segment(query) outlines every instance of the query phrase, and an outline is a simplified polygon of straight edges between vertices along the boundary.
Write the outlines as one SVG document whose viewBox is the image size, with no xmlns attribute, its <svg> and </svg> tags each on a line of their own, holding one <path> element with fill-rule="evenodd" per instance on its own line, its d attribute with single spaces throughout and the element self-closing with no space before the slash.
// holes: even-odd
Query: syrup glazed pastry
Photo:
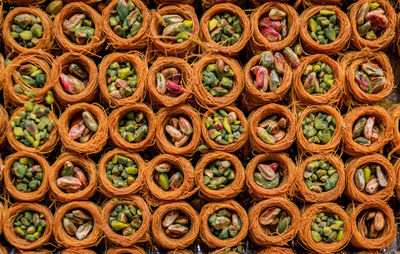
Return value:
<svg viewBox="0 0 400 254">
<path fill-rule="evenodd" d="M 55 59 L 51 72 L 55 80 L 54 89 L 57 99 L 64 106 L 81 102 L 92 102 L 98 98 L 98 88 L 97 84 L 98 74 L 97 64 L 89 57 L 73 52 L 67 52 Z"/>
<path fill-rule="evenodd" d="M 386 200 L 390 197 L 395 186 L 395 178 L 391 177 L 395 175 L 394 169 L 391 163 L 384 157 L 378 154 L 374 154 L 351 159 L 346 163 L 346 184 L 345 195 L 354 201 L 363 202 L 371 200 Z"/>
<path fill-rule="evenodd" d="M 266 153 L 255 156 L 248 164 L 245 171 L 246 177 L 246 184 L 249 194 L 255 199 L 265 199 L 275 197 L 280 197 L 291 196 L 294 189 L 294 179 L 295 165 L 286 153 Z"/>
<path fill-rule="evenodd" d="M 297 39 L 299 32 L 299 17 L 295 9 L 289 5 L 281 3 L 264 3 L 255 10 L 251 15 L 252 33 L 252 39 L 249 44 L 253 49 L 253 52 L 262 50 L 267 48 L 274 51 L 278 51 L 283 49 L 288 46 L 292 45 Z"/>
<path fill-rule="evenodd" d="M 49 179 L 49 183 L 51 191 L 50 197 L 62 202 L 81 200 L 86 200 L 92 197 L 96 191 L 97 187 L 97 171 L 95 163 L 90 159 L 75 153 L 64 153 L 58 157 L 51 167 Z"/>
<path fill-rule="evenodd" d="M 168 204 L 160 205 L 154 213 L 151 227 L 152 229 L 152 234 L 157 243 L 164 248 L 171 249 L 182 249 L 187 247 L 193 243 L 199 233 L 200 221 L 197 213 L 188 203 L 182 202 L 174 202 Z"/>
<path fill-rule="evenodd" d="M 159 51 L 158 53 L 162 55 L 184 57 L 194 52 L 195 52 L 200 28 L 197 16 L 193 7 L 179 2 L 179 4 L 175 5 L 164 6 L 154 13 L 154 17 L 150 25 L 150 32 L 151 36 L 150 38 L 155 47 Z"/>
<path fill-rule="evenodd" d="M 376 0 L 377 1 L 367 0 L 363 0 L 349 6 L 349 16 L 351 24 L 352 35 L 351 42 L 352 46 L 358 49 L 366 48 L 373 51 L 381 50 L 387 47 L 393 39 L 396 33 L 396 13 L 395 11 L 388 1 Z"/>
<path fill-rule="evenodd" d="M 234 4 L 228 3 L 224 3 L 215 5 L 205 12 L 200 21 L 201 36 L 205 42 L 203 47 L 207 50 L 208 49 L 229 55 L 237 55 L 245 46 L 250 38 L 250 22 L 242 9 Z"/>
<path fill-rule="evenodd" d="M 300 165 L 296 177 L 296 184 L 301 197 L 308 202 L 328 202 L 336 200 L 343 192 L 345 187 L 345 177 L 344 165 L 340 158 L 336 156 L 327 154 L 318 154 L 307 158 Z"/>
<path fill-rule="evenodd" d="M 196 175 L 196 184 L 199 188 L 199 195 L 203 198 L 210 200 L 221 200 L 235 197 L 242 191 L 245 178 L 243 165 L 238 158 L 231 154 L 223 152 L 214 152 L 212 153 L 204 154 L 197 164 L 195 169 Z"/>
<path fill-rule="evenodd" d="M 389 94 L 393 87 L 394 74 L 388 58 L 384 52 L 376 52 L 372 55 L 365 52 L 352 51 L 344 55 L 339 59 L 343 69 L 347 69 L 346 76 L 349 86 L 346 87 L 349 92 L 349 98 L 346 98 L 346 103 L 350 105 L 353 104 L 374 103 L 379 101 L 386 97 Z"/>
<path fill-rule="evenodd" d="M 271 199 L 262 201 L 250 208 L 249 213 L 250 226 L 249 231 L 250 238 L 255 244 L 264 246 L 271 245 L 284 245 L 295 237 L 299 228 L 300 220 L 300 214 L 298 209 L 295 204 L 292 203 L 286 199 L 282 198 L 271 198 Z"/>
<path fill-rule="evenodd" d="M 354 156 L 358 156 L 375 153 L 381 149 L 391 138 L 393 131 L 393 122 L 385 109 L 379 106 L 363 106 L 354 108 L 345 116 L 343 132 L 344 149 L 346 153 Z"/>
<path fill-rule="evenodd" d="M 331 5 L 323 5 L 317 6 L 310 7 L 303 12 L 300 17 L 301 20 L 300 25 L 300 38 L 305 51 L 311 53 L 321 53 L 329 55 L 332 55 L 342 50 L 347 44 L 350 39 L 351 34 L 350 23 L 346 14 L 341 11 L 338 7 Z"/>
<path fill-rule="evenodd" d="M 368 201 L 355 206 L 349 205 L 347 208 L 350 218 L 353 221 L 352 226 L 353 235 L 350 243 L 358 248 L 374 250 L 385 248 L 395 239 L 396 231 L 395 226 L 396 228 L 394 217 L 393 210 L 385 203 L 380 200 Z"/>
<path fill-rule="evenodd" d="M 51 49 L 53 42 L 53 37 L 51 31 L 51 22 L 47 14 L 38 8 L 24 7 L 19 7 L 11 10 L 5 18 L 2 28 L 2 36 L 4 39 L 4 44 L 7 52 L 14 52 L 19 54 L 25 52 L 30 49 L 41 49 L 45 51 Z"/>
<path fill-rule="evenodd" d="M 149 11 L 146 6 L 142 1 L 134 0 L 112 0 L 104 9 L 102 13 L 102 24 L 104 28 L 104 33 L 107 40 L 107 44 L 113 49 L 117 51 L 125 51 L 140 50 L 147 46 L 148 40 L 146 36 L 150 24 L 151 18 Z"/>
<path fill-rule="evenodd" d="M 198 112 L 190 107 L 188 104 L 175 107 L 165 107 L 159 110 L 157 114 L 157 124 L 156 137 L 157 145 L 161 151 L 172 154 L 183 155 L 190 155 L 194 153 L 199 145 L 201 133 L 201 120 Z"/>
<path fill-rule="evenodd" d="M 53 150 L 59 139 L 55 115 L 49 108 L 39 104 L 34 103 L 30 100 L 24 104 L 24 106 L 14 111 L 7 126 L 7 138 L 12 148 L 16 150 L 23 151 L 37 152 L 38 153 L 45 154 L 49 153 Z M 37 118 L 39 122 L 36 121 Z"/>
</svg>

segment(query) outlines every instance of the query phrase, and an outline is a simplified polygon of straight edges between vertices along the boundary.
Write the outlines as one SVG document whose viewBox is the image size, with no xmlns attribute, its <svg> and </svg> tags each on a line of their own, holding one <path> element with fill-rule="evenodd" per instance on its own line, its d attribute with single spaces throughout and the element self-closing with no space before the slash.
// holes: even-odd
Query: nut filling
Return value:
<svg viewBox="0 0 400 254">
<path fill-rule="evenodd" d="M 115 188 L 121 188 L 129 186 L 133 184 L 138 176 L 139 169 L 135 162 L 129 158 L 122 155 L 117 154 L 112 157 L 114 158 L 106 164 L 106 173 L 108 180 L 112 183 Z"/>
<path fill-rule="evenodd" d="M 32 48 L 39 44 L 40 40 L 43 35 L 43 28 L 41 18 L 34 15 L 25 13 L 26 14 L 20 14 L 14 17 L 13 22 L 10 28 L 10 34 L 13 39 L 21 46 L 27 48 Z"/>
<path fill-rule="evenodd" d="M 365 2 L 360 8 L 357 14 L 356 21 L 359 35 L 368 40 L 375 40 L 383 34 L 385 30 L 389 23 L 389 21 L 387 17 L 384 9 L 380 8 L 380 4 L 377 2 Z"/>
<path fill-rule="evenodd" d="M 245 248 L 243 245 L 237 245 L 239 246 L 229 247 L 225 249 L 225 253 L 236 254 L 244 254 Z"/>
<path fill-rule="evenodd" d="M 287 213 L 287 212 L 278 207 L 271 207 L 266 209 L 260 214 L 260 215 L 258 220 L 263 229 L 265 234 L 270 235 L 277 235 L 282 234 L 290 227 L 291 223 L 291 218 Z"/>
<path fill-rule="evenodd" d="M 265 143 L 271 145 L 273 145 L 277 143 L 283 139 L 286 135 L 287 131 L 287 121 L 285 117 L 281 117 L 278 115 L 274 114 L 274 115 L 269 116 L 261 122 L 258 125 L 257 130 L 257 134 L 260 139 Z"/>
<path fill-rule="evenodd" d="M 277 89 L 281 85 L 282 81 L 282 77 L 285 71 L 285 65 L 287 63 L 284 57 L 281 53 L 277 52 L 274 54 L 270 51 L 264 51 L 260 56 L 260 60 L 259 65 L 256 65 L 251 68 L 251 71 L 256 89 L 263 92 L 271 92 Z"/>
<path fill-rule="evenodd" d="M 375 194 L 388 185 L 388 177 L 385 172 L 380 165 L 372 163 L 371 164 L 367 164 L 360 168 L 356 170 L 354 177 L 354 183 L 359 191 L 368 194 Z"/>
<path fill-rule="evenodd" d="M 162 224 L 163 229 L 166 235 L 172 238 L 180 238 L 182 237 L 189 232 L 190 226 L 190 222 L 188 216 L 180 211 L 176 210 L 175 210 L 168 212 L 163 219 Z"/>
<path fill-rule="evenodd" d="M 122 38 L 129 39 L 135 36 L 141 28 L 143 19 L 142 14 L 139 8 L 135 6 L 135 4 L 130 0 L 127 1 L 123 0 L 119 0 L 117 4 L 115 9 L 111 11 L 109 21 L 109 23 L 115 34 Z"/>
<path fill-rule="evenodd" d="M 193 21 L 185 19 L 185 18 L 180 15 L 176 14 L 169 14 L 167 15 L 163 15 L 162 18 L 162 34 L 161 38 L 165 43 L 172 44 L 177 43 L 181 43 L 189 39 L 191 35 L 192 31 Z"/>
<path fill-rule="evenodd" d="M 343 229 L 344 221 L 340 219 L 338 215 L 334 214 L 328 214 L 323 212 L 319 212 L 316 216 L 311 226 L 311 235 L 314 241 L 318 243 L 321 242 L 329 243 L 338 242 L 342 239 L 343 235 Z"/>
<path fill-rule="evenodd" d="M 13 177 L 12 181 L 17 190 L 26 193 L 33 192 L 39 189 L 42 183 L 43 177 L 43 170 L 41 166 L 37 162 L 31 158 L 26 157 L 22 157 L 18 159 L 20 160 L 14 162 L 12 166 L 11 172 Z"/>
<path fill-rule="evenodd" d="M 310 94 L 314 94 L 318 95 L 321 94 L 325 94 L 331 89 L 335 82 L 335 77 L 334 77 L 332 68 L 327 64 L 319 61 L 312 64 L 307 65 L 303 72 L 302 79 L 303 86 L 306 91 Z"/>
<path fill-rule="evenodd" d="M 216 97 L 220 97 L 225 95 L 229 93 L 232 89 L 234 85 L 234 76 L 235 74 L 230 66 L 224 62 L 220 57 L 215 63 L 208 64 L 202 73 L 202 83 L 204 87 L 211 96 Z"/>
<path fill-rule="evenodd" d="M 73 42 L 79 45 L 83 45 L 89 43 L 91 38 L 95 35 L 95 30 L 93 22 L 86 14 L 82 13 L 78 13 L 73 15 L 68 19 L 64 20 L 62 27 L 63 33 Z"/>
<path fill-rule="evenodd" d="M 208 130 L 209 137 L 217 143 L 223 145 L 229 144 L 235 142 L 241 135 L 244 131 L 241 121 L 237 119 L 237 116 L 235 112 L 229 112 L 229 113 L 222 109 L 217 111 L 219 112 L 214 113 L 212 118 L 210 115 L 206 120 L 206 126 Z"/>
<path fill-rule="evenodd" d="M 354 78 L 357 83 L 362 91 L 369 94 L 376 94 L 382 91 L 386 85 L 387 81 L 383 70 L 378 64 L 374 63 L 363 63 L 360 67 L 358 71 L 356 73 Z"/>
<path fill-rule="evenodd" d="M 336 119 L 330 115 L 322 112 L 317 113 L 310 113 L 302 123 L 302 130 L 304 135 L 309 142 L 317 144 L 327 144 L 331 140 L 336 128 Z"/>
<path fill-rule="evenodd" d="M 17 79 L 15 81 L 14 79 L 15 85 L 13 85 L 13 89 L 16 93 L 21 94 L 23 94 L 29 97 L 35 97 L 35 92 L 26 90 L 26 88 L 30 89 L 31 88 L 43 88 L 46 82 L 46 75 L 43 70 L 39 66 L 32 64 L 28 63 L 30 64 L 25 64 L 19 67 L 17 71 L 19 75 Z"/>
<path fill-rule="evenodd" d="M 376 117 L 372 116 L 363 116 L 357 120 L 353 127 L 352 137 L 355 142 L 362 145 L 368 146 L 372 144 L 378 140 L 381 133 L 381 131 L 378 122 L 376 121 Z"/>
<path fill-rule="evenodd" d="M 193 131 L 193 128 L 190 122 L 187 118 L 183 116 L 178 116 L 180 117 L 174 117 L 169 120 L 168 125 L 165 126 L 165 130 L 168 135 L 170 142 L 172 143 L 177 147 L 181 147 L 186 145 L 190 142 Z"/>
<path fill-rule="evenodd" d="M 94 115 L 88 111 L 84 110 L 86 111 L 82 111 L 79 115 L 75 116 L 71 122 L 70 131 L 69 129 L 69 134 L 68 134 L 71 139 L 76 141 L 80 143 L 87 143 L 91 138 L 97 131 L 99 126 L 97 121 Z"/>
<path fill-rule="evenodd" d="M 93 227 L 93 220 L 91 216 L 84 211 L 79 209 L 75 209 L 70 211 L 66 214 L 65 215 L 63 219 L 63 227 L 67 234 L 79 240 L 82 240 L 86 238 L 90 233 Z"/>
<path fill-rule="evenodd" d="M 65 161 L 63 168 L 60 173 L 56 181 L 56 183 L 57 187 L 67 193 L 75 193 L 86 188 L 88 185 L 88 180 L 83 170 L 69 161 Z"/>
<path fill-rule="evenodd" d="M 165 191 L 172 191 L 177 189 L 182 185 L 183 181 L 183 175 L 181 171 L 173 165 L 172 165 L 168 163 L 160 163 L 162 164 L 158 164 L 155 168 L 156 171 L 154 175 L 154 179 L 158 186 Z"/>
<path fill-rule="evenodd" d="M 185 92 L 184 84 L 184 80 L 182 78 L 181 80 L 182 74 L 178 69 L 173 67 L 169 67 L 164 69 L 156 74 L 156 88 L 157 90 L 160 94 L 172 97 L 177 97 L 183 93 Z"/>
<path fill-rule="evenodd" d="M 137 74 L 135 69 L 130 62 L 113 62 L 108 68 L 106 77 L 107 81 L 107 87 L 110 94 L 112 97 L 119 99 L 125 98 L 130 96 L 136 91 L 137 87 Z"/>
<path fill-rule="evenodd" d="M 365 237 L 369 239 L 376 239 L 382 236 L 382 234 L 386 225 L 386 219 L 384 214 L 382 211 L 375 209 L 369 209 L 367 210 L 362 212 L 357 218 L 357 228 L 359 232 L 360 233 Z"/>
<path fill-rule="evenodd" d="M 230 46 L 235 44 L 240 38 L 242 34 L 242 27 L 240 19 L 236 16 L 228 12 L 224 12 L 216 15 L 209 21 L 208 26 L 211 38 L 213 41 L 223 46 Z"/>
<path fill-rule="evenodd" d="M 29 242 L 34 242 L 39 239 L 42 235 L 46 228 L 46 222 L 43 214 L 33 211 L 25 211 L 20 213 L 19 213 L 13 221 L 14 231 L 17 236 Z"/>
<path fill-rule="evenodd" d="M 128 236 L 133 234 L 141 227 L 142 223 L 142 211 L 138 208 L 133 205 L 129 204 L 120 205 L 116 206 L 110 214 L 109 219 L 109 223 L 113 231 L 124 236 Z"/>
<path fill-rule="evenodd" d="M 27 146 L 36 148 L 41 145 L 42 145 L 48 140 L 53 129 L 55 124 L 54 120 L 49 118 L 50 108 L 41 108 L 39 104 L 35 104 L 30 101 L 24 104 L 24 109 L 18 115 L 13 118 L 11 125 L 15 138 Z"/>
<path fill-rule="evenodd" d="M 209 216 L 208 221 L 208 225 L 213 235 L 214 235 L 220 239 L 223 240 L 236 237 L 240 230 L 241 230 L 242 224 L 241 220 L 237 213 L 226 209 L 222 209 L 215 212 Z"/>
<path fill-rule="evenodd" d="M 77 63 L 71 63 L 65 68 L 63 68 L 63 72 L 60 75 L 60 81 L 65 91 L 70 94 L 78 94 L 82 92 L 87 87 L 89 76 L 88 72 L 86 71 L 84 67 Z"/>
<path fill-rule="evenodd" d="M 128 113 L 119 121 L 119 126 L 118 131 L 122 138 L 123 138 L 130 143 L 138 143 L 142 141 L 147 137 L 148 129 L 148 123 L 147 119 L 144 115 L 143 112 L 136 112 L 132 111 Z"/>
<path fill-rule="evenodd" d="M 263 18 L 259 21 L 259 27 L 260 31 L 264 38 L 271 42 L 275 42 L 280 41 L 287 37 L 288 33 L 288 27 L 287 14 L 283 11 L 277 8 L 272 8 L 269 12 L 267 16 Z"/>
<path fill-rule="evenodd" d="M 308 31 L 312 39 L 319 44 L 324 45 L 335 42 L 340 31 L 340 26 L 337 22 L 337 17 L 334 11 L 326 9 L 322 9 L 316 14 L 311 18 L 309 19 L 308 26 L 309 30 Z"/>
<path fill-rule="evenodd" d="M 275 188 L 279 186 L 283 179 L 283 170 L 278 162 L 264 162 L 266 163 L 261 163 L 257 165 L 257 171 L 253 173 L 254 181 L 260 186 L 264 188 L 271 189 Z"/>
<path fill-rule="evenodd" d="M 226 160 L 216 160 L 208 165 L 203 174 L 203 184 L 207 186 L 209 188 L 213 190 L 216 190 L 224 188 L 228 186 L 235 180 L 236 176 L 234 169 L 233 169 L 230 161 Z"/>
<path fill-rule="evenodd" d="M 306 169 L 304 172 L 304 179 L 308 189 L 314 192 L 319 193 L 329 191 L 333 189 L 336 185 L 339 179 L 339 175 L 336 169 L 327 161 L 321 160 L 317 161 L 313 161 L 308 164 Z"/>
</svg>

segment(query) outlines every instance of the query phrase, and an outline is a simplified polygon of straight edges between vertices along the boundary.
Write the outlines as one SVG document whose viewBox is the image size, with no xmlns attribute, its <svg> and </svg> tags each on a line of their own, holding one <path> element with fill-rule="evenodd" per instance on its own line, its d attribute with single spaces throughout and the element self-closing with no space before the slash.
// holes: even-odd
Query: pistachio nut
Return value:
<svg viewBox="0 0 400 254">
<path fill-rule="evenodd" d="M 336 122 L 335 118 L 328 114 L 321 112 L 316 113 L 312 113 L 308 115 L 302 123 L 302 130 L 304 135 L 309 142 L 317 144 L 327 144 L 331 140 L 336 128 Z"/>
<path fill-rule="evenodd" d="M 11 125 L 15 138 L 25 145 L 31 147 L 35 148 L 44 144 L 49 138 L 52 131 L 54 127 L 55 123 L 54 119 L 49 119 L 50 109 L 49 107 L 41 108 L 39 104 L 36 104 L 31 101 L 29 101 L 24 104 L 24 109 L 16 116 L 12 120 Z"/>
<path fill-rule="evenodd" d="M 120 119 L 118 131 L 122 138 L 123 138 L 130 143 L 138 143 L 142 141 L 147 137 L 148 129 L 148 122 L 146 117 L 145 117 L 143 112 L 133 111 L 129 112 L 125 115 L 125 116 Z"/>
<path fill-rule="evenodd" d="M 72 63 L 68 64 L 68 68 L 67 69 L 66 67 L 60 75 L 60 83 L 62 84 L 63 88 L 67 93 L 72 94 L 78 94 L 80 93 L 87 87 L 89 74 L 88 73 L 84 67 L 78 63 Z"/>
<path fill-rule="evenodd" d="M 175 239 L 183 237 L 185 234 L 189 232 L 190 226 L 190 221 L 187 215 L 184 213 L 178 210 L 174 210 L 169 212 L 164 216 L 162 223 L 162 226 L 165 233 L 168 236 Z"/>
<path fill-rule="evenodd" d="M 26 157 L 22 157 L 15 161 L 12 165 L 11 172 L 13 179 L 12 181 L 17 190 L 26 193 L 33 192 L 39 189 L 42 183 L 43 179 L 43 170 L 40 164 L 37 163 L 34 159 Z"/>
<path fill-rule="evenodd" d="M 340 219 L 339 215 L 333 214 L 328 214 L 323 212 L 319 212 L 316 216 L 311 226 L 311 235 L 314 241 L 318 243 L 320 242 L 329 243 L 337 242 L 341 241 L 343 235 L 343 231 L 344 221 Z"/>
<path fill-rule="evenodd" d="M 35 97 L 35 93 L 32 91 L 30 91 L 30 89 L 35 88 L 43 88 L 46 82 L 46 75 L 43 70 L 38 66 L 34 64 L 29 63 L 25 63 L 17 69 L 17 71 L 19 75 L 19 79 L 15 80 L 15 84 L 13 85 L 13 89 L 16 93 L 21 94 L 23 94 L 29 97 Z"/>
<path fill-rule="evenodd" d="M 328 161 L 322 160 L 316 160 L 310 162 L 307 166 L 304 172 L 304 180 L 307 186 L 311 191 L 319 193 L 329 191 L 333 189 L 336 185 L 339 179 L 339 175 L 337 171 Z"/>
<path fill-rule="evenodd" d="M 120 99 L 125 98 L 130 96 L 136 92 L 137 86 L 137 81 L 138 83 L 136 70 L 131 62 L 125 61 L 127 62 L 115 62 L 111 63 L 107 71 L 106 78 L 107 85 L 108 91 L 113 98 Z"/>
<path fill-rule="evenodd" d="M 356 19 L 357 27 L 359 35 L 368 40 L 375 40 L 379 37 L 384 33 L 386 28 L 389 24 L 389 20 L 384 9 L 379 6 L 381 5 L 377 2 L 366 2 L 361 5 L 360 9 L 358 10 Z"/>
<path fill-rule="evenodd" d="M 234 78 L 235 74 L 230 66 L 224 62 L 220 57 L 213 63 L 208 64 L 202 73 L 202 83 L 204 87 L 211 96 L 216 97 L 221 97 L 229 93 L 232 89 L 235 84 L 235 80 Z"/>
<path fill-rule="evenodd" d="M 358 119 L 353 126 L 352 137 L 355 142 L 362 145 L 368 146 L 378 140 L 381 133 L 380 127 L 378 121 L 376 121 L 376 117 L 372 116 L 363 116 Z"/>
<path fill-rule="evenodd" d="M 115 207 L 110 214 L 108 220 L 110 226 L 112 230 L 116 233 L 124 236 L 128 236 L 133 234 L 141 227 L 142 223 L 142 211 L 137 207 L 131 204 L 120 204 Z"/>
<path fill-rule="evenodd" d="M 271 189 L 278 187 L 281 182 L 283 179 L 283 169 L 281 169 L 279 163 L 275 161 L 272 162 L 267 162 L 261 163 L 257 165 L 257 169 L 258 170 L 253 173 L 254 181 L 260 186 L 264 188 Z"/>
<path fill-rule="evenodd" d="M 80 143 L 87 143 L 92 137 L 96 132 L 98 129 L 98 124 L 97 120 L 93 114 L 86 110 L 74 117 L 71 123 L 68 135 L 73 140 L 75 140 Z"/>
<path fill-rule="evenodd" d="M 15 234 L 20 238 L 25 240 L 29 242 L 34 242 L 40 238 L 44 232 L 47 224 L 44 215 L 35 211 L 31 211 L 27 210 L 19 213 L 13 221 L 13 230 Z"/>
<path fill-rule="evenodd" d="M 206 125 L 210 139 L 214 140 L 216 143 L 224 145 L 232 143 L 236 141 L 241 135 L 244 131 L 241 121 L 237 119 L 237 116 L 235 112 L 229 112 L 229 113 L 222 109 L 210 116 L 206 120 Z"/>
<path fill-rule="evenodd" d="M 370 239 L 375 239 L 381 237 L 383 233 L 384 229 L 386 225 L 386 218 L 383 212 L 377 209 L 368 209 L 363 211 L 358 215 L 357 220 L 357 228 L 359 233 L 364 237 Z"/>
<path fill-rule="evenodd" d="M 95 33 L 95 28 L 93 22 L 86 14 L 82 13 L 75 13 L 68 18 L 63 21 L 62 26 L 63 33 L 73 42 L 79 45 L 83 45 L 88 43 Z"/>
<path fill-rule="evenodd" d="M 211 38 L 213 41 L 223 46 L 230 46 L 235 44 L 241 37 L 243 28 L 240 20 L 238 16 L 233 15 L 232 13 L 227 12 L 223 12 L 214 16 L 208 23 L 208 27 Z"/>
<path fill-rule="evenodd" d="M 183 182 L 183 175 L 181 171 L 174 165 L 167 163 L 161 163 L 155 167 L 155 171 L 154 178 L 155 181 L 162 190 L 167 191 L 171 191 L 175 190 L 181 186 Z"/>
<path fill-rule="evenodd" d="M 258 220 L 263 229 L 265 234 L 269 235 L 280 234 L 284 233 L 290 226 L 291 224 L 291 218 L 287 213 L 287 212 L 277 207 L 270 207 L 266 209 L 260 214 L 260 215 Z"/>
<path fill-rule="evenodd" d="M 287 14 L 283 11 L 277 8 L 273 8 L 267 13 L 269 14 L 259 20 L 259 29 L 264 38 L 271 42 L 275 42 L 280 41 L 284 39 L 288 36 L 288 27 Z"/>
<path fill-rule="evenodd" d="M 265 143 L 271 145 L 273 145 L 277 143 L 283 139 L 286 135 L 287 125 L 287 121 L 285 117 L 282 117 L 276 114 L 272 114 L 260 122 L 259 123 L 257 129 L 257 134 L 260 139 Z"/>
<path fill-rule="evenodd" d="M 142 26 L 143 18 L 141 11 L 131 0 L 119 0 L 114 10 L 110 11 L 109 24 L 115 34 L 122 38 L 129 39 L 133 37 L 138 33 Z"/>
<path fill-rule="evenodd" d="M 76 166 L 70 161 L 65 161 L 62 169 L 56 181 L 56 186 L 67 193 L 75 193 L 86 188 L 88 185 L 88 179 L 84 172 L 80 167 Z"/>
<path fill-rule="evenodd" d="M 159 72 L 156 73 L 156 86 L 157 92 L 163 95 L 164 95 L 172 97 L 177 97 L 183 93 L 185 92 L 184 84 L 184 80 L 181 77 L 182 75 L 178 69 L 174 67 L 167 67 L 169 68 L 165 68 Z"/>
<path fill-rule="evenodd" d="M 310 94 L 325 94 L 331 89 L 335 82 L 335 77 L 332 68 L 327 64 L 320 61 L 313 63 L 306 66 L 303 72 L 302 79 L 302 83 L 305 90 Z"/>
<path fill-rule="evenodd" d="M 308 31 L 310 36 L 313 40 L 319 44 L 324 45 L 335 42 L 340 31 L 340 25 L 337 21 L 337 17 L 335 12 L 327 9 L 321 9 L 318 13 L 311 17 L 308 22 Z"/>
<path fill-rule="evenodd" d="M 62 223 L 64 229 L 67 234 L 79 240 L 82 240 L 88 237 L 93 227 L 93 220 L 91 216 L 85 211 L 80 209 L 74 209 L 65 214 L 63 218 Z"/>
<path fill-rule="evenodd" d="M 240 232 L 242 225 L 241 219 L 238 214 L 233 211 L 225 209 L 220 209 L 209 216 L 208 221 L 208 225 L 211 233 L 220 239 L 223 240 L 236 237 L 236 235 Z"/>
<path fill-rule="evenodd" d="M 123 155 L 119 154 L 115 154 L 112 158 L 106 165 L 106 175 L 108 179 L 113 185 L 113 186 L 117 188 L 121 188 L 129 186 L 133 184 L 138 177 L 139 169 L 136 163 L 131 159 Z"/>
<path fill-rule="evenodd" d="M 271 92 L 275 90 L 280 86 L 282 82 L 282 78 L 285 71 L 285 66 L 287 63 L 284 56 L 281 53 L 277 52 L 274 54 L 270 51 L 264 51 L 260 56 L 260 60 L 259 65 L 256 65 L 251 68 L 251 72 L 254 81 L 254 85 L 258 91 L 259 90 L 263 92 Z"/>
<path fill-rule="evenodd" d="M 387 81 L 383 70 L 379 65 L 375 63 L 365 62 L 360 66 L 359 70 L 355 73 L 355 77 L 354 78 L 361 90 L 366 93 L 371 94 L 376 94 L 382 91 L 387 84 Z"/>
<path fill-rule="evenodd" d="M 165 130 L 168 135 L 170 142 L 173 144 L 177 147 L 181 147 L 187 145 L 190 141 L 191 135 L 193 132 L 193 128 L 190 122 L 187 118 L 183 116 L 178 116 L 180 117 L 172 117 L 169 121 L 167 125 L 165 126 Z"/>
<path fill-rule="evenodd" d="M 203 173 L 203 184 L 207 186 L 209 188 L 213 190 L 216 190 L 224 188 L 229 185 L 235 180 L 236 174 L 229 160 L 216 160 L 207 165 L 207 167 Z"/>
<path fill-rule="evenodd" d="M 168 14 L 162 16 L 162 31 L 161 38 L 165 43 L 172 44 L 177 43 L 181 43 L 189 39 L 192 33 L 193 21 L 185 18 L 178 14 Z"/>
<path fill-rule="evenodd" d="M 361 192 L 368 194 L 375 194 L 388 185 L 388 177 L 386 173 L 383 169 L 381 165 L 373 163 L 369 163 L 357 169 L 354 175 L 354 183 L 357 189 Z"/>
<path fill-rule="evenodd" d="M 36 46 L 40 41 L 43 35 L 43 28 L 41 18 L 34 15 L 26 13 L 21 14 L 17 15 L 13 18 L 13 22 L 10 28 L 10 34 L 13 39 L 21 46 L 27 48 L 32 48 Z"/>
</svg>

